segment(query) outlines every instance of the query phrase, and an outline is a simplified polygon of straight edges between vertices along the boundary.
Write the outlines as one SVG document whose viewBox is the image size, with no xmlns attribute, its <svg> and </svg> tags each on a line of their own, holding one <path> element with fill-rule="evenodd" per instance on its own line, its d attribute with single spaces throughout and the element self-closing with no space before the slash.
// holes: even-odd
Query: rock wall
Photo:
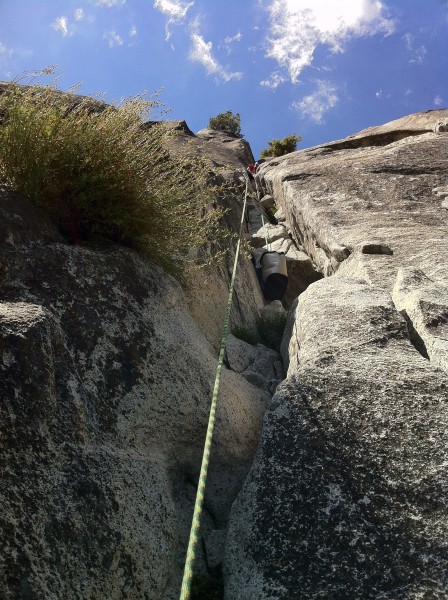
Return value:
<svg viewBox="0 0 448 600">
<path fill-rule="evenodd" d="M 125 599 L 170 600 L 178 597 L 216 366 L 216 349 L 227 299 L 231 256 L 214 268 L 198 274 L 186 293 L 171 276 L 131 251 L 114 245 L 78 246 L 68 245 L 42 212 L 4 185 L 0 185 L 0 438 L 2 457 L 0 496 L 1 515 L 0 596 L 4 600 Z M 247 474 L 259 440 L 262 418 L 281 372 L 278 355 L 260 346 L 242 375 L 228 368 L 224 370 L 205 506 L 202 535 L 207 551 L 199 551 L 198 571 L 205 573 L 223 560 L 219 548 L 231 506 Z M 250 149 L 245 142 L 224 136 L 209 140 L 193 136 L 185 125 L 173 124 L 176 134 L 169 140 L 175 147 L 189 139 L 190 148 L 209 157 L 221 180 L 238 182 Z M 264 304 L 251 261 L 242 257 L 238 270 L 232 324 L 253 324 Z M 241 191 L 224 199 L 229 210 L 224 220 L 231 230 L 239 223 L 242 206 Z"/>
<path fill-rule="evenodd" d="M 173 135 L 167 141 L 172 152 L 181 151 L 183 155 L 206 160 L 210 166 L 216 185 L 227 186 L 227 191 L 220 197 L 220 205 L 225 211 L 224 224 L 231 232 L 238 232 L 240 223 L 245 187 L 245 168 L 254 161 L 251 149 L 247 141 L 236 136 L 206 128 L 194 135 L 184 121 L 175 121 L 171 123 Z M 220 264 L 198 271 L 191 278 L 185 291 L 190 311 L 201 329 L 212 343 L 215 349 L 219 349 L 223 319 L 225 314 L 231 272 L 233 267 L 235 242 L 228 240 L 209 249 L 209 253 L 224 251 L 225 255 Z M 254 327 L 264 304 L 257 278 L 250 260 L 243 254 L 240 258 L 231 315 L 231 329 L 237 326 Z"/>
<path fill-rule="evenodd" d="M 278 353 L 229 337 L 197 570 L 219 574 L 225 545 L 224 579 L 226 600 L 340 598 L 436 599 L 448 596 L 447 482 L 448 230 L 448 111 L 429 111 L 365 131 L 343 140 L 264 162 L 258 175 L 257 188 L 277 210 L 266 227 L 275 248 L 288 253 L 290 282 L 284 305 L 292 305 L 281 349 L 288 372 L 271 402 L 271 394 L 284 375 Z M 117 599 L 174 600 L 178 595 L 193 506 L 233 251 L 217 267 L 199 272 L 187 290 L 149 261 L 117 246 L 68 246 L 46 217 L 21 196 L 0 185 L 0 442 L 2 450 L 0 596 L 6 600 Z M 241 176 L 253 158 L 248 144 L 237 138 L 206 129 L 195 136 L 183 122 L 174 122 L 168 144 L 210 161 L 216 183 L 232 183 L 239 192 L 224 196 L 226 227 L 236 231 L 241 215 Z M 243 257 L 239 267 L 231 325 L 254 326 L 264 304 L 251 262 Z M 257 205 L 251 202 L 247 235 L 257 247 L 265 245 Z"/>
<path fill-rule="evenodd" d="M 345 599 L 391 599 L 444 598 L 448 596 L 447 477 L 448 380 L 447 375 L 448 324 L 448 211 L 444 203 L 448 190 L 448 136 L 444 123 L 448 123 L 448 110 L 417 114 L 336 142 L 267 161 L 260 167 L 259 185 L 272 195 L 299 250 L 305 252 L 325 279 L 312 283 L 300 297 L 289 320 L 289 367 L 286 381 L 281 384 L 264 419 L 262 437 L 250 474 L 232 509 L 224 569 L 227 600 L 340 598 Z"/>
</svg>

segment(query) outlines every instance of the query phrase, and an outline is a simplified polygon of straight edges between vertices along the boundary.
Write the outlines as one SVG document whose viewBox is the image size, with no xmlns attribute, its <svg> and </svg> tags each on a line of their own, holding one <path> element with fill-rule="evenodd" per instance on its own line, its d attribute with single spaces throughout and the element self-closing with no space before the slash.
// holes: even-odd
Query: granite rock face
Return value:
<svg viewBox="0 0 448 600">
<path fill-rule="evenodd" d="M 239 229 L 245 189 L 245 168 L 254 161 L 251 149 L 247 141 L 234 135 L 206 128 L 194 135 L 184 121 L 173 121 L 171 125 L 173 134 L 168 141 L 170 149 L 174 152 L 179 151 L 193 158 L 206 159 L 213 173 L 215 183 L 230 186 L 230 192 L 220 199 L 220 204 L 226 212 L 223 221 L 228 230 L 237 232 Z M 191 279 L 188 287 L 185 291 L 190 311 L 201 329 L 212 343 L 215 349 L 219 348 L 222 325 L 226 309 L 227 296 L 234 259 L 234 243 L 227 241 L 210 249 L 210 255 L 221 250 L 225 250 L 225 256 L 221 263 L 210 268 L 198 271 Z M 264 304 L 258 281 L 251 262 L 244 256 L 240 257 L 231 316 L 231 329 L 238 326 L 254 326 Z M 254 218 L 261 219 L 259 211 L 253 210 Z M 249 200 L 249 206 L 254 209 L 253 203 Z"/>
<path fill-rule="evenodd" d="M 364 277 L 371 283 L 392 290 L 398 270 L 401 266 L 411 266 L 423 270 L 427 276 L 448 280 L 448 263 L 446 259 L 447 235 L 446 227 L 448 216 L 432 189 L 447 186 L 447 133 L 431 133 L 433 124 L 447 115 L 448 111 L 439 110 L 411 116 L 397 122 L 399 129 L 394 132 L 394 123 L 362 132 L 345 140 L 293 153 L 278 159 L 271 159 L 260 166 L 260 177 L 264 186 L 274 197 L 286 220 L 286 224 L 297 245 L 311 258 L 317 269 L 324 275 L 330 275 L 341 269 L 347 274 Z M 407 122 L 404 134 L 402 122 Z"/>
<path fill-rule="evenodd" d="M 231 370 L 242 375 L 247 381 L 256 386 L 273 394 L 277 386 L 285 377 L 282 360 L 280 354 L 274 350 L 268 348 L 262 344 L 252 345 L 231 335 L 229 335 L 226 347 L 226 360 Z"/>
<path fill-rule="evenodd" d="M 272 599 L 440 599 L 448 597 L 447 474 L 448 389 L 447 356 L 448 215 L 434 191 L 447 187 L 448 135 L 439 124 L 448 118 L 448 111 L 428 111 L 368 130 L 340 141 L 267 161 L 260 166 L 259 185 L 273 196 L 291 236 L 325 278 L 310 285 L 295 302 L 289 317 L 282 354 L 289 340 L 289 366 L 286 380 L 280 385 L 265 416 L 261 441 L 248 478 L 232 508 L 224 566 L 227 600 Z"/>
<path fill-rule="evenodd" d="M 215 243 L 203 251 L 207 258 L 225 248 L 225 258 L 212 267 L 197 272 L 184 289 L 157 266 L 116 245 L 69 246 L 41 211 L 0 182 L 0 441 L 2 456 L 0 495 L 1 512 L 0 597 L 7 600 L 43 598 L 97 600 L 115 598 L 166 600 L 178 598 L 203 446 L 220 339 L 234 255 L 232 246 Z M 272 394 L 266 384 L 262 389 L 228 368 L 223 375 L 202 531 L 205 540 L 223 538 L 231 505 L 244 480 L 259 439 L 262 418 Z M 205 131 L 195 136 L 183 120 L 167 123 L 166 147 L 173 155 L 180 151 L 192 158 L 204 158 L 209 164 L 210 183 L 227 185 L 218 200 L 226 211 L 222 222 L 231 232 L 238 231 L 242 211 L 246 166 L 254 160 L 248 142 L 220 132 Z M 255 271 L 247 257 L 240 256 L 230 327 L 255 324 L 264 304 Z M 217 543 L 201 545 L 197 568 L 204 574 L 223 552 L 210 550 Z M 106 104 L 91 99 L 92 111 L 104 110 Z M 80 98 L 72 93 L 67 99 L 74 107 Z M 0 95 L 8 89 L 8 83 L 0 83 Z"/>
<path fill-rule="evenodd" d="M 190 522 L 216 364 L 216 353 L 190 314 L 182 289 L 172 277 L 131 251 L 114 246 L 83 247 L 67 245 L 42 214 L 21 197 L 2 186 L 0 193 L 0 349 L 1 353 L 0 434 L 2 456 L 0 596 L 6 600 L 45 598 L 50 599 L 176 598 Z M 271 397 L 235 372 L 225 369 L 206 502 L 204 533 L 225 527 L 230 507 L 251 463 L 259 437 L 262 417 Z"/>
<path fill-rule="evenodd" d="M 279 355 L 261 346 L 253 347 L 231 336 L 228 347 L 204 510 L 198 571 L 219 574 L 223 563 L 226 600 L 362 600 L 430 600 L 448 597 L 447 475 L 448 337 L 448 212 L 445 207 L 448 185 L 448 111 L 439 110 L 413 115 L 335 142 L 263 162 L 252 193 L 273 198 L 277 211 L 266 228 L 273 232 L 272 246 L 287 254 L 290 283 L 283 305 L 291 307 L 280 352 L 288 372 L 271 402 L 271 393 L 283 375 Z M 0 186 L 0 438 L 2 451 L 0 597 L 9 600 L 108 600 L 112 598 L 171 600 L 178 598 L 216 363 L 216 353 L 227 296 L 232 250 L 218 267 L 199 273 L 185 291 L 158 267 L 123 248 L 102 245 L 86 247 L 67 245 L 43 214 L 5 186 Z M 195 136 L 184 122 L 173 122 L 169 146 L 211 160 L 214 182 L 232 184 L 236 191 L 223 198 L 226 226 L 237 231 L 241 215 L 244 167 L 254 160 L 248 144 L 239 138 L 205 129 Z M 269 311 L 285 312 L 280 303 L 264 304 L 251 262 L 243 257 L 238 271 L 231 326 L 250 327 Z M 261 212 L 252 201 L 246 231 L 262 253 Z"/>
<path fill-rule="evenodd" d="M 396 307 L 404 316 L 415 339 L 415 344 L 423 355 L 431 360 L 435 365 L 448 372 L 448 286 L 430 279 L 423 272 L 413 268 L 399 269 L 392 295 Z"/>
</svg>

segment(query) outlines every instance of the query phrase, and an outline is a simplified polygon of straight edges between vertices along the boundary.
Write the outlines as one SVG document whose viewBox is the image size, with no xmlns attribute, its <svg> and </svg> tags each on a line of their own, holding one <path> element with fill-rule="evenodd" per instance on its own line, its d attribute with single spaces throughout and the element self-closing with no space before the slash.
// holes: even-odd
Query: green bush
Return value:
<svg viewBox="0 0 448 600">
<path fill-rule="evenodd" d="M 244 326 L 240 326 L 236 327 L 232 330 L 232 334 L 236 337 L 252 345 L 260 343 L 279 352 L 280 346 L 287 319 L 286 315 L 280 314 L 270 316 L 259 317 L 256 322 L 256 329 L 251 328 Z"/>
<path fill-rule="evenodd" d="M 262 317 L 257 320 L 257 326 L 261 339 L 261 343 L 270 348 L 279 352 L 283 333 L 286 325 L 287 317 L 285 314 L 278 314 L 266 317 Z"/>
<path fill-rule="evenodd" d="M 227 133 L 233 134 L 241 137 L 240 117 L 239 113 L 234 114 L 231 110 L 221 113 L 216 116 L 209 119 L 209 128 L 214 130 L 223 131 Z"/>
<path fill-rule="evenodd" d="M 278 139 L 274 139 L 268 142 L 268 148 L 261 151 L 260 156 L 261 158 L 272 157 L 279 157 L 284 155 L 295 151 L 297 147 L 297 144 L 301 141 L 301 137 L 294 134 L 285 137 L 282 140 Z"/>
<path fill-rule="evenodd" d="M 244 341 L 252 345 L 257 345 L 255 344 L 261 343 L 261 337 L 257 329 L 252 329 L 248 327 L 244 326 L 238 326 L 232 329 L 232 333 L 235 337 Z"/>
<path fill-rule="evenodd" d="M 161 104 L 153 95 L 149 100 L 141 96 L 129 98 L 114 106 L 70 93 L 61 93 L 52 86 L 29 85 L 23 86 L 13 82 L 0 98 L 0 177 L 47 212 L 68 240 L 74 243 L 84 243 L 99 240 L 118 242 L 139 251 L 175 274 L 185 271 L 185 258 L 195 259 L 197 249 L 217 236 L 221 212 L 212 208 L 213 195 L 207 184 L 208 172 L 205 164 L 169 154 L 166 148 L 168 129 L 166 125 L 149 121 L 150 113 Z"/>
</svg>

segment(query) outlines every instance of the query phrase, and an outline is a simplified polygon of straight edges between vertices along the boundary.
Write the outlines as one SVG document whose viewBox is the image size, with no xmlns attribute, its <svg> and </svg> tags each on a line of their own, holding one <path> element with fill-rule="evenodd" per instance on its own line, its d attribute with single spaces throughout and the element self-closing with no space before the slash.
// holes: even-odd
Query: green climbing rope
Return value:
<svg viewBox="0 0 448 600">
<path fill-rule="evenodd" d="M 204 496 L 211 449 L 217 403 L 220 385 L 222 368 L 227 338 L 237 265 L 240 249 L 247 198 L 248 190 L 248 180 L 246 177 L 246 186 L 238 240 L 237 244 L 229 292 L 218 361 L 213 392 L 212 397 L 207 430 L 202 461 L 189 540 L 180 596 L 180 600 L 189 600 L 191 591 L 191 586 L 197 545 L 199 536 L 200 520 L 203 507 Z"/>
</svg>

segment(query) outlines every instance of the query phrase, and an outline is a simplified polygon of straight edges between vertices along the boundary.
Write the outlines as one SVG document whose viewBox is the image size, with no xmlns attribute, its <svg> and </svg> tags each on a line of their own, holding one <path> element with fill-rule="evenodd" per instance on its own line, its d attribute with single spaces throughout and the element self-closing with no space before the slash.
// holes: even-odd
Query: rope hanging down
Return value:
<svg viewBox="0 0 448 600">
<path fill-rule="evenodd" d="M 246 186 L 239 233 L 234 262 L 229 292 L 218 361 L 208 423 L 205 443 L 195 503 L 193 516 L 180 595 L 180 600 L 189 600 L 190 596 L 192 579 L 200 526 L 200 522 L 203 506 L 204 496 L 212 442 L 217 402 L 219 392 L 222 368 L 227 338 L 237 265 L 241 243 L 248 190 L 248 178 L 246 178 Z"/>
<path fill-rule="evenodd" d="M 270 250 L 270 246 L 268 238 L 268 231 L 269 230 L 265 229 L 265 222 L 263 212 L 263 207 L 261 207 L 260 212 L 261 212 L 262 226 L 264 230 L 264 234 L 266 247 L 269 252 Z"/>
</svg>

